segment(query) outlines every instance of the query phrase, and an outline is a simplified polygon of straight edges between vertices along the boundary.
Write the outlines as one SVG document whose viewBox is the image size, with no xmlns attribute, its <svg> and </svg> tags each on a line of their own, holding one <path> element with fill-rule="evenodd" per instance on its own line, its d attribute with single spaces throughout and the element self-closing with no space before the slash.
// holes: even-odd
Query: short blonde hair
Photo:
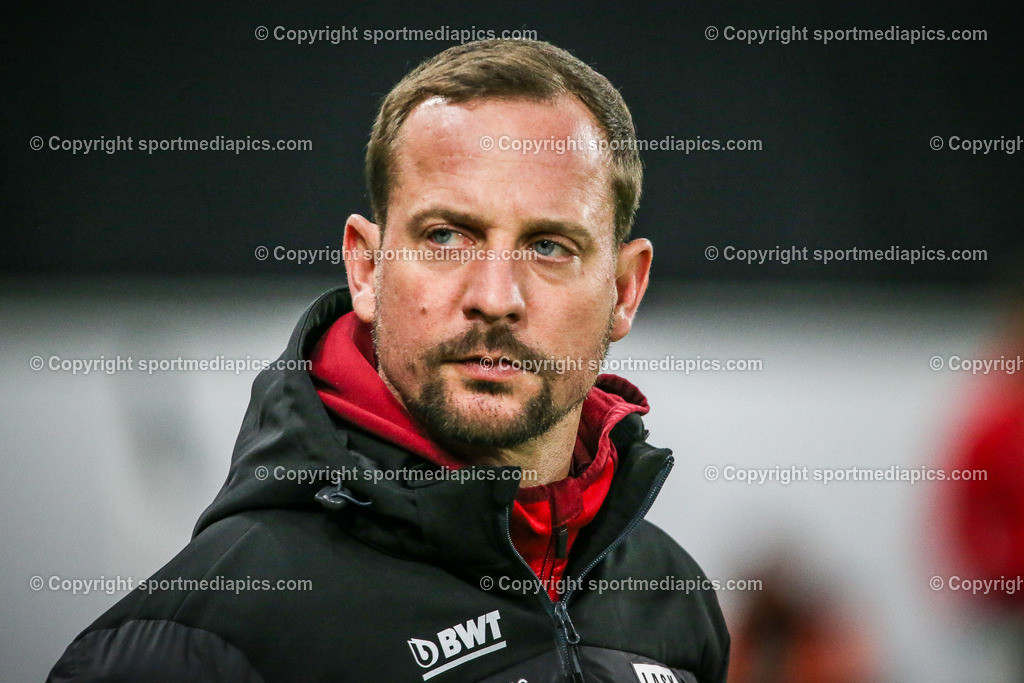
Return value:
<svg viewBox="0 0 1024 683">
<path fill-rule="evenodd" d="M 614 210 L 614 235 L 617 243 L 623 243 L 630 234 L 642 187 L 642 166 L 636 144 L 636 134 L 631 115 L 621 95 L 606 78 L 568 52 L 543 41 L 491 39 L 454 46 L 424 62 L 403 78 L 385 97 L 375 120 L 366 153 L 365 173 L 374 220 L 383 227 L 386 223 L 389 194 L 394 175 L 395 149 L 403 123 L 417 105 L 435 96 L 452 103 L 491 98 L 522 98 L 548 101 L 563 95 L 576 96 L 594 116 L 607 139 L 611 160 L 611 188 Z"/>
</svg>

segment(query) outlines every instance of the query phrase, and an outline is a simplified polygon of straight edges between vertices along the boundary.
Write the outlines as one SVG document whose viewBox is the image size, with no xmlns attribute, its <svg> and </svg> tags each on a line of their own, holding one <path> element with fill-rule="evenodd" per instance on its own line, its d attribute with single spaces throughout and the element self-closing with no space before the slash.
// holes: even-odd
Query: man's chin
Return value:
<svg viewBox="0 0 1024 683">
<path fill-rule="evenodd" d="M 447 408 L 453 418 L 467 424 L 479 425 L 483 429 L 489 428 L 500 431 L 502 426 L 515 421 L 527 412 L 528 398 L 521 397 L 509 385 L 494 383 L 473 383 L 473 386 L 462 386 L 448 395 Z"/>
<path fill-rule="evenodd" d="M 500 382 L 485 382 L 461 380 L 453 383 L 435 382 L 427 385 L 416 401 L 406 403 L 411 412 L 431 433 L 449 444 L 499 448 L 515 446 L 538 437 L 549 429 L 564 414 L 552 405 L 549 387 L 545 385 L 531 393 L 514 383 Z"/>
</svg>

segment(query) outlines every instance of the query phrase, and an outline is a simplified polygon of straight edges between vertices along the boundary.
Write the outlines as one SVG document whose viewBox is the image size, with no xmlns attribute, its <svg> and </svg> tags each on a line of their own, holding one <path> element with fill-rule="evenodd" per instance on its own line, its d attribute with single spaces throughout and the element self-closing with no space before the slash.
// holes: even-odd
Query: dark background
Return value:
<svg viewBox="0 0 1024 683">
<path fill-rule="evenodd" d="M 415 64 L 453 44 L 441 41 L 389 41 L 374 45 L 361 39 L 363 29 L 430 28 L 531 29 L 591 64 L 619 87 L 632 110 L 640 137 L 763 139 L 763 152 L 645 152 L 645 192 L 634 232 L 656 243 L 655 283 L 667 287 L 677 280 L 767 280 L 982 284 L 1015 267 L 1024 246 L 1024 210 L 1021 200 L 1024 152 L 980 155 L 929 148 L 930 137 L 1011 138 L 1024 134 L 1024 76 L 1019 15 L 968 3 L 956 10 L 926 5 L 773 8 L 754 2 L 717 4 L 711 8 L 679 3 L 663 9 L 602 9 L 571 3 L 539 7 L 500 8 L 479 3 L 438 7 L 333 2 L 281 8 L 261 3 L 233 7 L 75 6 L 30 5 L 4 21 L 4 124 L 0 171 L 0 223 L 4 231 L 0 270 L 5 275 L 340 275 L 342 267 L 323 263 L 312 266 L 253 257 L 256 246 L 338 247 L 346 215 L 368 210 L 362 177 L 362 155 L 376 107 L 385 92 Z M 704 258 L 707 245 L 743 247 L 988 249 L 985 262 L 744 264 Z M 986 29 L 987 41 L 747 44 L 704 36 L 707 27 L 889 28 Z M 28 147 L 34 136 L 70 138 L 293 138 L 313 140 L 312 152 L 127 152 L 81 155 Z M 361 40 L 309 45 L 254 37 L 256 26 L 293 28 L 358 27 Z"/>
</svg>

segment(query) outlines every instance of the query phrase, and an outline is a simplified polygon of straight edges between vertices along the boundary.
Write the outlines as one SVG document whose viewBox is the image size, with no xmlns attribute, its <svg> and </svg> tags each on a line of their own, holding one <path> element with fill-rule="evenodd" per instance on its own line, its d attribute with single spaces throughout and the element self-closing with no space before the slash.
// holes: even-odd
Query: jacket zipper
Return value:
<svg viewBox="0 0 1024 683">
<path fill-rule="evenodd" d="M 550 587 L 554 581 L 556 565 L 558 560 L 565 560 L 567 556 L 568 529 L 566 524 L 557 526 L 553 530 L 545 554 L 544 560 L 539 577 L 546 587 Z"/>
<path fill-rule="evenodd" d="M 557 640 L 560 658 L 564 665 L 572 665 L 573 660 L 577 660 L 575 669 L 579 669 L 578 659 L 574 654 L 570 654 L 569 638 L 552 602 L 544 590 L 544 599 L 545 607 L 557 626 Z M 504 509 L 506 537 L 510 548 L 531 577 L 537 580 L 541 589 L 545 588 L 531 568 L 516 548 L 512 540 L 510 526 L 511 506 Z M 582 680 L 582 673 L 578 679 L 574 673 L 571 679 L 575 683 Z"/>
<path fill-rule="evenodd" d="M 559 651 L 564 665 L 568 666 L 570 674 L 566 679 L 572 683 L 585 683 L 579 657 L 579 643 L 580 637 L 573 624 L 568 612 L 568 602 L 587 574 L 631 534 L 647 514 L 673 466 L 674 461 L 670 458 L 663 466 L 640 508 L 624 531 L 582 570 L 576 579 L 567 581 L 568 589 L 557 603 L 552 603 L 549 598 L 544 601 L 549 612 L 558 627 L 556 632 L 558 636 Z M 533 571 L 519 553 L 512 541 L 510 529 L 511 506 L 505 509 L 506 535 L 510 546 L 522 565 L 533 575 Z"/>
<path fill-rule="evenodd" d="M 564 524 L 555 529 L 555 559 L 566 559 L 567 557 L 568 531 L 567 526 L 568 525 Z M 554 563 L 552 566 L 552 576 L 554 569 Z"/>
<path fill-rule="evenodd" d="M 571 677 L 567 679 L 575 683 L 585 683 L 579 657 L 578 645 L 580 638 L 569 616 L 565 602 L 561 600 L 554 606 L 556 618 L 566 641 L 566 648 L 569 659 Z"/>
</svg>

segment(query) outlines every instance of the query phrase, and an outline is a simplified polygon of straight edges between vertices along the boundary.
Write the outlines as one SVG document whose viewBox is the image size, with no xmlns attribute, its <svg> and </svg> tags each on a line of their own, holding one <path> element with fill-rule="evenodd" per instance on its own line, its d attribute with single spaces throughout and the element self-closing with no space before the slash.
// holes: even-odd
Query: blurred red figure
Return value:
<svg viewBox="0 0 1024 683">
<path fill-rule="evenodd" d="M 958 566 L 965 574 L 962 578 L 1012 582 L 1018 577 L 1024 577 L 1024 367 L 1020 367 L 1024 353 L 1024 287 L 1017 294 L 1002 333 L 982 359 L 996 361 L 990 373 L 978 375 L 979 396 L 969 414 L 963 438 L 955 451 L 951 467 L 960 470 L 982 470 L 986 475 L 966 481 L 949 481 L 944 488 L 951 521 L 953 550 Z M 978 594 L 978 602 L 999 611 L 1021 612 L 1024 602 L 1024 592 L 1012 590 L 993 590 L 986 595 Z"/>
<path fill-rule="evenodd" d="M 808 590 L 808 583 L 791 562 L 773 562 L 766 570 L 751 572 L 751 576 L 763 576 L 763 590 L 747 592 L 737 617 L 730 622 L 733 644 L 729 679 L 730 683 L 748 683 L 772 681 L 791 683 L 866 683 L 880 680 L 878 658 L 868 633 L 848 612 L 837 597 L 826 591 Z"/>
<path fill-rule="evenodd" d="M 982 470 L 987 474 L 984 478 L 949 483 L 953 522 L 954 548 L 969 576 L 963 578 L 1012 582 L 1019 576 L 1024 576 L 1024 382 L 1020 376 L 1010 381 L 997 381 L 981 403 L 977 414 L 969 430 L 965 447 L 953 465 L 955 469 Z M 997 609 L 1020 610 L 1024 605 L 1024 591 L 997 590 L 978 596 Z"/>
<path fill-rule="evenodd" d="M 972 377 L 972 399 L 949 463 L 950 470 L 978 470 L 983 475 L 942 483 L 940 502 L 945 529 L 940 537 L 948 544 L 953 565 L 950 575 L 960 578 L 960 585 L 989 585 L 993 589 L 969 592 L 962 589 L 952 596 L 958 606 L 968 606 L 984 640 L 989 644 L 990 654 L 1006 672 L 1006 680 L 1024 680 L 1024 593 L 1020 586 L 1024 571 L 1024 366 L 1024 284 L 1020 284 L 1015 294 L 1001 332 L 987 350 L 979 354 L 979 360 L 996 361 L 989 373 Z"/>
</svg>

